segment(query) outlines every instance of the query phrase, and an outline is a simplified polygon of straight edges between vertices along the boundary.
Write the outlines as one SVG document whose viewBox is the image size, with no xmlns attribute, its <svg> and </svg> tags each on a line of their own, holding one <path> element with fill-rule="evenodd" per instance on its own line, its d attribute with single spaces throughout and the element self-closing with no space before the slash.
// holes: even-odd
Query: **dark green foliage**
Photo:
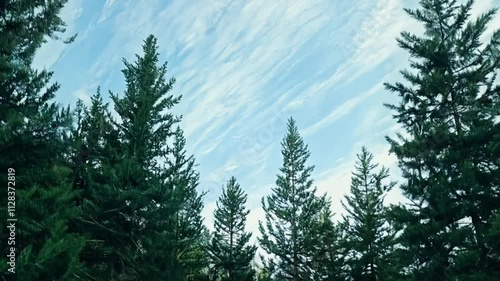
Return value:
<svg viewBox="0 0 500 281">
<path fill-rule="evenodd" d="M 70 169 L 67 162 L 68 146 L 67 135 L 71 125 L 71 117 L 69 111 L 52 102 L 59 85 L 50 83 L 52 73 L 45 71 L 38 72 L 32 68 L 33 57 L 47 35 L 57 40 L 56 34 L 64 31 L 64 24 L 58 15 L 66 1 L 4 1 L 0 11 L 0 174 L 2 186 L 7 187 L 7 172 L 9 167 L 14 169 L 16 194 L 16 235 L 15 245 L 7 245 L 6 241 L 7 190 L 2 191 L 0 209 L 1 216 L 0 225 L 2 230 L 0 268 L 2 279 L 8 279 L 6 257 L 9 246 L 14 246 L 16 254 L 16 279 L 21 280 L 76 280 L 85 270 L 78 257 L 85 242 L 82 237 L 69 231 L 68 224 L 79 215 L 79 210 L 73 203 L 74 196 L 69 179 Z"/>
<path fill-rule="evenodd" d="M 157 242 L 152 241 L 151 247 L 157 251 L 159 261 L 167 263 L 166 271 L 171 277 L 167 280 L 184 280 L 184 276 L 188 276 L 188 280 L 197 280 L 203 276 L 207 266 L 207 258 L 204 253 L 203 247 L 206 237 L 201 212 L 203 208 L 203 194 L 198 194 L 197 189 L 199 178 L 198 173 L 195 169 L 195 159 L 191 156 L 186 156 L 185 147 L 185 140 L 181 130 L 177 126 L 169 154 L 165 156 L 166 166 L 161 173 L 163 182 L 160 190 L 155 193 L 155 202 L 161 202 L 157 211 L 150 220 L 155 222 L 157 227 L 162 227 L 164 236 L 157 237 Z M 166 243 L 164 252 L 157 248 L 159 243 Z"/>
<path fill-rule="evenodd" d="M 190 258 L 186 264 L 188 269 L 186 279 L 190 281 L 210 281 L 210 259 L 209 255 L 206 250 L 208 245 L 211 241 L 211 235 L 208 229 L 204 228 L 201 235 L 198 240 L 193 243 L 194 247 L 190 248 L 189 255 Z"/>
<path fill-rule="evenodd" d="M 316 196 L 316 189 L 313 185 L 313 180 L 309 177 L 314 167 L 305 165 L 310 154 L 307 147 L 299 133 L 294 120 L 290 118 L 288 122 L 288 131 L 282 142 L 283 166 L 280 170 L 276 183 L 276 187 L 272 188 L 272 194 L 262 199 L 262 205 L 266 215 L 265 223 L 259 221 L 259 229 L 262 235 L 259 239 L 260 245 L 268 254 L 273 255 L 265 263 L 267 269 L 274 273 L 276 280 L 312 280 L 312 258 L 317 248 L 318 241 L 315 234 L 318 219 L 325 204 L 325 198 Z"/>
<path fill-rule="evenodd" d="M 108 116 L 107 104 L 104 104 L 99 91 L 92 97 L 90 108 L 86 108 L 80 100 L 75 111 L 76 126 L 72 135 L 72 144 L 73 188 L 80 194 L 76 199 L 77 205 L 82 209 L 82 214 L 73 225 L 76 230 L 86 236 L 87 240 L 81 259 L 90 269 L 86 278 L 93 280 L 113 280 L 116 273 L 121 271 L 123 266 L 129 262 L 130 250 L 127 246 L 127 236 L 123 232 L 123 226 L 127 224 L 126 219 L 121 215 L 120 211 L 126 208 L 125 202 L 119 199 L 122 191 L 116 183 L 114 166 L 120 162 L 118 136 L 117 131 L 114 129 Z"/>
<path fill-rule="evenodd" d="M 118 181 L 116 186 L 122 189 L 118 199 L 125 202 L 125 206 L 120 212 L 125 221 L 122 232 L 127 234 L 127 243 L 125 247 L 135 254 L 127 257 L 132 263 L 126 268 L 136 271 L 125 275 L 135 275 L 146 280 L 183 280 L 185 276 L 198 270 L 196 252 L 202 252 L 199 243 L 203 229 L 201 213 L 203 206 L 202 198 L 197 192 L 198 174 L 194 169 L 194 158 L 185 154 L 185 140 L 181 129 L 175 126 L 181 120 L 170 111 L 181 99 L 170 94 L 175 79 L 165 80 L 167 64 L 158 65 L 157 39 L 150 35 L 144 42 L 142 56 L 137 55 L 134 64 L 124 61 L 125 65 L 123 72 L 127 86 L 123 97 L 111 94 L 116 110 L 122 121 L 114 124 L 118 129 L 121 146 L 120 150 L 121 160 L 115 167 Z"/>
<path fill-rule="evenodd" d="M 252 281 L 255 274 L 251 264 L 255 255 L 256 247 L 248 244 L 252 233 L 245 232 L 246 218 L 249 212 L 245 207 L 247 196 L 234 177 L 231 177 L 224 188 L 222 194 L 217 202 L 217 207 L 214 213 L 214 225 L 215 231 L 209 249 L 214 276 L 213 280 L 232 281 Z"/>
<path fill-rule="evenodd" d="M 426 31 L 421 37 L 403 31 L 398 45 L 411 54 L 411 69 L 400 72 L 407 83 L 385 84 L 386 88 L 402 97 L 399 105 L 388 105 L 405 132 L 396 139 L 387 138 L 402 170 L 404 180 L 401 189 L 411 204 L 392 206 L 388 213 L 383 205 L 384 195 L 395 183 L 382 183 L 390 176 L 385 168 L 377 172 L 370 153 L 363 147 L 352 178 L 351 193 L 345 200 L 346 215 L 342 224 L 334 224 L 327 196 L 318 196 L 311 177 L 313 167 L 305 165 L 310 154 L 293 119 L 289 120 L 287 133 L 282 142 L 283 163 L 271 194 L 262 200 L 266 220 L 259 223 L 260 245 L 268 256 L 262 257 L 263 267 L 256 272 L 251 265 L 257 247 L 248 244 L 252 234 L 245 232 L 247 195 L 233 177 L 227 182 L 215 212 L 215 232 L 212 236 L 202 223 L 203 195 L 198 192 L 199 177 L 194 157 L 187 154 L 183 131 L 178 127 L 181 117 L 172 113 L 182 97 L 170 94 L 175 80 L 166 80 L 167 63 L 160 64 L 156 38 L 150 35 L 144 42 L 143 53 L 132 62 L 124 61 L 125 92 L 120 96 L 110 93 L 118 121 L 113 118 L 98 89 L 87 108 L 80 100 L 73 114 L 52 101 L 60 85 L 51 83 L 52 72 L 33 70 L 33 56 L 47 38 L 57 40 L 65 25 L 58 15 L 68 0 L 0 0 L 0 181 L 5 187 L 9 167 L 15 170 L 17 234 L 16 245 L 7 245 L 6 192 L 0 196 L 1 280 L 10 280 L 6 255 L 11 246 L 16 247 L 16 280 L 88 280 L 251 281 L 406 280 L 500 281 L 500 88 L 495 80 L 500 66 L 500 31 L 495 32 L 486 45 L 479 41 L 497 11 L 491 10 L 473 20 L 469 19 L 473 0 L 461 4 L 453 0 L 421 0 L 419 10 L 405 10 L 409 15 L 424 25 Z"/>
<path fill-rule="evenodd" d="M 354 281 L 361 280 L 368 280 L 372 281 L 381 280 L 390 280 L 396 274 L 390 270 L 394 267 L 391 258 L 392 250 L 395 244 L 394 235 L 395 233 L 387 223 L 386 212 L 383 202 L 386 193 L 391 190 L 395 183 L 393 182 L 386 184 L 384 182 L 389 176 L 389 170 L 383 166 L 377 173 L 378 164 L 373 164 L 373 155 L 363 146 L 361 153 L 357 155 L 358 159 L 355 166 L 356 171 L 352 174 L 351 183 L 350 194 L 345 196 L 345 200 L 342 204 L 347 213 L 344 217 L 343 227 L 346 234 L 346 245 L 348 249 L 347 256 L 348 263 L 351 269 L 351 275 Z"/>
<path fill-rule="evenodd" d="M 324 281 L 335 281 L 348 280 L 348 272 L 345 267 L 345 259 L 346 253 L 344 239 L 341 228 L 332 221 L 333 215 L 330 209 L 330 202 L 327 202 L 319 218 L 316 230 L 318 242 L 319 242 L 312 261 L 314 271 L 313 276 L 313 280 Z"/>
<path fill-rule="evenodd" d="M 392 212 L 394 220 L 403 231 L 401 243 L 405 250 L 402 260 L 407 261 L 408 275 L 405 280 L 498 280 L 500 275 L 500 261 L 494 250 L 494 243 L 487 238 L 494 224 L 495 215 L 500 207 L 499 189 L 500 183 L 500 150 L 498 145 L 500 126 L 495 120 L 500 114 L 500 88 L 495 83 L 496 73 L 499 69 L 499 46 L 500 32 L 496 31 L 490 41 L 484 45 L 480 43 L 480 38 L 497 10 L 491 10 L 473 20 L 469 19 L 473 0 L 460 4 L 450 0 L 422 0 L 420 10 L 406 10 L 408 14 L 425 26 L 425 34 L 420 37 L 404 31 L 398 41 L 400 47 L 409 52 L 412 57 L 411 67 L 413 72 L 405 70 L 401 72 L 408 85 L 400 83 L 386 84 L 387 89 L 398 94 L 401 98 L 400 105 L 388 105 L 394 110 L 396 119 L 406 131 L 406 136 L 399 135 L 399 141 L 388 138 L 391 145 L 391 151 L 397 155 L 406 182 L 400 187 L 412 204 L 395 207 Z"/>
<path fill-rule="evenodd" d="M 144 42 L 142 56 L 138 56 L 135 63 L 125 62 L 124 74 L 127 85 L 124 97 L 111 94 L 120 122 L 111 118 L 99 92 L 92 98 L 92 103 L 88 109 L 80 102 L 75 113 L 77 122 L 73 135 L 73 187 L 79 194 L 77 202 L 83 212 L 72 226 L 87 237 L 87 243 L 81 258 L 91 269 L 86 277 L 93 280 L 187 280 L 203 280 L 208 263 L 203 248 L 204 229 L 201 213 L 203 206 L 202 197 L 197 193 L 198 175 L 195 169 L 195 159 L 191 156 L 186 156 L 183 131 L 176 125 L 181 119 L 170 112 L 181 99 L 169 94 L 175 79 L 165 81 L 166 64 L 158 65 L 156 39 L 151 35 Z"/>
</svg>

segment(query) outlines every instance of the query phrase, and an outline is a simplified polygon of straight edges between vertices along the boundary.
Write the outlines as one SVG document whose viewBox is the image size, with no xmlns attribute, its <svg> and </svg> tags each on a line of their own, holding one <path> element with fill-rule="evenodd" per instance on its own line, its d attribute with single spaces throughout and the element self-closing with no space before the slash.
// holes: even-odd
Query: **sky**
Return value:
<svg viewBox="0 0 500 281">
<path fill-rule="evenodd" d="M 264 219 L 260 198 L 269 194 L 282 162 L 280 143 L 286 132 L 286 120 L 293 116 L 311 153 L 308 164 L 316 166 L 312 175 L 318 192 L 331 196 L 337 220 L 343 212 L 340 201 L 349 192 L 350 180 L 357 154 L 364 145 L 374 154 L 374 160 L 390 169 L 393 181 L 400 178 L 395 156 L 391 154 L 385 136 L 395 136 L 398 127 L 383 103 L 397 103 L 399 98 L 384 89 L 383 83 L 401 81 L 400 70 L 408 66 L 408 54 L 399 48 L 395 39 L 401 31 L 422 32 L 420 25 L 403 12 L 403 8 L 415 8 L 416 1 L 390 0 L 307 0 L 302 1 L 232 0 L 141 0 L 70 0 L 62 12 L 62 18 L 67 24 L 67 36 L 78 33 L 75 42 L 70 45 L 51 40 L 41 48 L 35 57 L 35 67 L 54 71 L 54 80 L 62 84 L 56 100 L 62 104 L 74 106 L 78 98 L 87 103 L 100 85 L 102 92 L 122 93 L 125 87 L 122 58 L 134 61 L 134 54 L 140 54 L 143 41 L 150 34 L 157 36 L 161 61 L 168 61 L 167 78 L 176 77 L 176 82 L 171 93 L 183 97 L 175 112 L 183 115 L 181 126 L 185 133 L 188 153 L 195 156 L 200 174 L 200 191 L 206 191 L 204 215 L 206 225 L 212 229 L 212 213 L 222 187 L 233 175 L 248 194 L 247 206 L 250 211 L 247 228 L 257 234 L 258 221 Z M 477 0 L 472 13 L 473 17 L 493 7 L 500 7 L 500 0 Z M 399 203 L 403 198 L 397 188 L 386 196 L 386 203 Z M 482 38 L 487 41 L 494 29 L 500 28 L 499 14 Z"/>
</svg>

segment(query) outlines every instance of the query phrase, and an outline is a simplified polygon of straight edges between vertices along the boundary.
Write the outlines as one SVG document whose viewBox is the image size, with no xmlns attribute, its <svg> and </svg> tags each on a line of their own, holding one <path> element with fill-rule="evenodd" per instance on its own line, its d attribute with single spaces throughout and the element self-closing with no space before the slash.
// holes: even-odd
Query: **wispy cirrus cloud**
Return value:
<svg viewBox="0 0 500 281">
<path fill-rule="evenodd" d="M 381 89 L 379 84 L 373 88 L 347 100 L 338 107 L 337 107 L 330 113 L 325 117 L 315 124 L 303 130 L 302 134 L 307 137 L 317 132 L 324 127 L 333 123 L 343 117 L 347 115 L 360 103 L 367 97 L 372 94 Z"/>
<path fill-rule="evenodd" d="M 416 5 L 412 1 L 394 0 L 329 1 L 325 0 L 298 1 L 226 0 L 160 1 L 70 0 L 62 16 L 68 23 L 68 32 L 82 34 L 75 44 L 69 46 L 47 45 L 39 52 L 37 64 L 54 70 L 56 79 L 62 83 L 61 92 L 65 101 L 72 102 L 78 98 L 88 101 L 99 85 L 104 93 L 110 90 L 119 94 L 124 90 L 122 57 L 133 61 L 135 53 L 140 53 L 142 41 L 151 33 L 157 37 L 162 60 L 169 60 L 169 76 L 176 77 L 173 93 L 184 97 L 175 112 L 184 116 L 182 123 L 190 153 L 195 153 L 201 174 L 200 188 L 208 191 L 204 213 L 207 225 L 211 225 L 212 212 L 221 187 L 233 174 L 249 194 L 248 204 L 252 210 L 249 219 L 249 229 L 256 231 L 257 221 L 263 218 L 259 199 L 268 194 L 281 164 L 280 142 L 286 130 L 286 120 L 291 116 L 295 117 L 312 153 L 311 164 L 317 165 L 316 179 L 319 190 L 330 194 L 334 199 L 334 206 L 339 206 L 340 196 L 347 191 L 355 156 L 363 140 L 380 161 L 392 167 L 394 159 L 389 156 L 384 136 L 393 132 L 394 122 L 381 104 L 391 99 L 382 86 L 383 82 L 398 79 L 398 70 L 406 65 L 407 55 L 398 49 L 395 39 L 403 29 L 419 33 L 420 27 L 406 16 L 401 8 Z M 484 0 L 476 4 L 475 11 L 483 11 L 496 5 L 498 1 Z"/>
</svg>

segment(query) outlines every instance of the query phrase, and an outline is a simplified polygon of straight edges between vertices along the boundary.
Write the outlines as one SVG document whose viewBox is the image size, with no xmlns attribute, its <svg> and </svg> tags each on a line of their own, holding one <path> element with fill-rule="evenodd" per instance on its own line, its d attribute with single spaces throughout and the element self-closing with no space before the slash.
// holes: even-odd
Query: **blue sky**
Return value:
<svg viewBox="0 0 500 281">
<path fill-rule="evenodd" d="M 169 62 L 169 76 L 176 77 L 173 93 L 184 97 L 175 111 L 184 116 L 182 127 L 185 131 L 188 152 L 196 156 L 201 176 L 200 190 L 208 190 L 204 213 L 207 225 L 211 226 L 212 212 L 223 185 L 233 174 L 249 195 L 248 207 L 251 211 L 248 220 L 248 230 L 256 230 L 258 220 L 263 218 L 260 199 L 269 193 L 281 163 L 280 142 L 285 133 L 287 119 L 293 115 L 311 152 L 309 164 L 315 165 L 313 176 L 319 192 L 326 192 L 332 197 L 334 213 L 342 213 L 340 200 L 349 189 L 350 177 L 356 155 L 364 144 L 374 155 L 376 161 L 390 168 L 395 180 L 399 175 L 394 156 L 389 155 L 385 135 L 393 136 L 399 129 L 382 103 L 398 101 L 397 97 L 384 90 L 382 82 L 401 80 L 398 71 L 408 65 L 408 55 L 397 47 L 395 39 L 402 30 L 420 33 L 422 28 L 401 11 L 403 7 L 415 7 L 415 1 L 389 0 L 337 0 L 278 1 L 256 0 L 175 0 L 171 1 L 149 0 L 70 0 L 62 13 L 70 34 L 79 33 L 75 43 L 68 45 L 51 41 L 40 50 L 35 61 L 35 67 L 53 69 L 55 80 L 62 84 L 57 98 L 60 103 L 74 105 L 77 99 L 87 102 L 99 85 L 106 92 L 122 93 L 124 86 L 122 57 L 132 61 L 134 53 L 140 53 L 143 40 L 151 33 L 158 37 L 161 59 Z M 474 7 L 473 16 L 500 4 L 500 0 L 478 0 Z M 500 27 L 500 16 L 497 16 L 483 38 L 488 39 L 494 29 Z M 387 196 L 388 203 L 402 200 L 397 189 Z"/>
</svg>

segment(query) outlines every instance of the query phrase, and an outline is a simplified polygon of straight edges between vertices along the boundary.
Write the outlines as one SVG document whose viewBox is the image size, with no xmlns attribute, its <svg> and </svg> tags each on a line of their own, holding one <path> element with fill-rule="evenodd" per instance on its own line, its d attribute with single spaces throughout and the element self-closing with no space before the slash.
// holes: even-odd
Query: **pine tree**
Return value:
<svg viewBox="0 0 500 281">
<path fill-rule="evenodd" d="M 277 178 L 276 187 L 272 187 L 272 194 L 262 199 L 262 205 L 266 215 L 265 224 L 259 221 L 259 229 L 262 235 L 259 239 L 260 244 L 270 257 L 263 261 L 269 271 L 275 273 L 276 280 L 312 280 L 312 259 L 318 242 L 315 238 L 316 223 L 325 204 L 325 198 L 316 196 L 316 189 L 310 176 L 314 166 L 306 166 L 306 162 L 310 154 L 307 147 L 299 133 L 294 120 L 290 118 L 288 122 L 288 131 L 282 142 L 283 165 Z"/>
<path fill-rule="evenodd" d="M 214 228 L 215 230 L 209 250 L 212 265 L 215 270 L 217 278 L 213 280 L 232 281 L 252 281 L 255 274 L 251 264 L 257 248 L 253 245 L 249 245 L 249 241 L 251 237 L 251 233 L 245 232 L 246 220 L 249 211 L 245 206 L 247 200 L 247 196 L 234 177 L 231 177 L 223 189 L 222 193 L 217 202 L 217 207 L 214 213 Z"/>
<path fill-rule="evenodd" d="M 109 117 L 108 104 L 104 104 L 99 88 L 97 93 L 91 99 L 90 108 L 86 108 L 80 100 L 75 111 L 76 126 L 72 135 L 72 145 L 73 187 L 78 193 L 76 200 L 77 204 L 83 212 L 73 225 L 76 230 L 86 236 L 87 240 L 81 259 L 89 269 L 87 277 L 92 280 L 113 280 L 116 268 L 121 266 L 134 255 L 124 246 L 127 242 L 127 237 L 122 228 L 127 222 L 120 214 L 120 210 L 126 208 L 125 202 L 120 199 L 121 190 L 117 185 L 113 175 L 115 175 L 114 166 L 120 162 L 119 151 L 120 146 L 117 132 L 113 127 Z"/>
<path fill-rule="evenodd" d="M 395 184 L 393 181 L 387 184 L 383 183 L 389 176 L 389 170 L 383 166 L 378 172 L 375 171 L 379 165 L 373 163 L 373 156 L 364 146 L 361 152 L 357 156 L 355 167 L 351 180 L 350 194 L 345 196 L 345 200 L 342 204 L 347 213 L 343 217 L 343 223 L 346 233 L 348 252 L 348 260 L 351 270 L 351 275 L 354 281 L 362 281 L 390 280 L 395 275 L 390 269 L 394 266 L 391 259 L 392 250 L 395 244 L 394 231 L 387 224 L 386 209 L 383 203 L 385 194 L 392 189 Z"/>
<path fill-rule="evenodd" d="M 497 11 L 489 10 L 474 20 L 470 20 L 470 12 L 474 1 L 470 0 L 463 4 L 450 0 L 421 0 L 419 9 L 405 11 L 412 17 L 424 25 L 425 33 L 419 37 L 404 31 L 398 40 L 399 46 L 411 54 L 411 71 L 405 70 L 401 72 L 408 85 L 402 83 L 386 84 L 387 89 L 398 94 L 401 98 L 400 105 L 388 105 L 395 113 L 394 117 L 406 132 L 406 136 L 398 135 L 399 140 L 387 138 L 391 145 L 391 151 L 398 157 L 405 181 L 400 187 L 411 204 L 394 208 L 393 213 L 394 221 L 402 228 L 401 245 L 405 248 L 403 260 L 407 261 L 408 280 L 498 280 L 500 276 L 500 259 L 494 252 L 494 245 L 487 238 L 499 207 L 500 166 L 499 125 L 495 120 L 500 114 L 499 99 L 500 87 L 494 82 L 499 68 L 499 48 L 500 32 L 496 30 L 487 45 L 481 42 L 481 37 Z"/>
<path fill-rule="evenodd" d="M 195 281 L 208 281 L 212 280 L 211 276 L 210 257 L 207 251 L 207 249 L 211 242 L 212 236 L 209 230 L 205 227 L 203 227 L 202 235 L 198 240 L 193 243 L 195 247 L 190 248 L 191 254 L 190 254 L 192 262 L 187 264 L 189 265 L 188 280 Z"/>
<path fill-rule="evenodd" d="M 199 176 L 195 168 L 195 159 L 191 156 L 186 156 L 185 141 L 181 128 L 175 126 L 181 118 L 173 114 L 171 109 L 180 102 L 180 97 L 170 94 L 175 79 L 165 80 L 167 64 L 158 65 L 159 57 L 155 36 L 149 36 L 144 42 L 142 56 L 137 55 L 134 64 L 124 61 L 125 65 L 123 72 L 127 86 L 123 98 L 111 93 L 115 108 L 121 119 L 120 123 L 114 122 L 119 132 L 122 158 L 119 164 L 115 165 L 118 181 L 116 186 L 121 188 L 120 200 L 126 203 L 124 208 L 120 211 L 127 224 L 123 226 L 123 233 L 127 233 L 127 251 L 136 253 L 127 264 L 133 269 L 132 273 L 120 273 L 132 277 L 147 280 L 184 280 L 203 268 L 196 259 L 201 252 L 199 243 L 204 230 L 201 212 L 203 207 L 202 196 L 197 193 Z"/>
<path fill-rule="evenodd" d="M 7 179 L 12 183 L 8 186 L 15 188 L 15 194 L 8 194 L 15 197 L 15 244 L 7 244 L 7 239 L 10 235 L 7 228 L 7 190 L 1 196 L 2 201 L 0 205 L 2 237 L 2 255 L 0 259 L 1 276 L 3 280 L 11 279 L 6 257 L 12 247 L 15 251 L 15 277 L 19 280 L 77 280 L 85 270 L 79 259 L 80 252 L 85 242 L 83 237 L 68 230 L 69 223 L 79 215 L 79 210 L 73 203 L 74 196 L 69 179 L 70 169 L 67 162 L 68 148 L 67 136 L 71 123 L 69 109 L 64 109 L 52 101 L 59 87 L 57 83 L 51 83 L 52 73 L 45 70 L 37 71 L 32 68 L 33 57 L 47 37 L 58 39 L 57 34 L 64 32 L 64 24 L 58 15 L 66 1 L 53 1 L 2 1 L 0 8 L 0 174 L 2 185 L 7 187 Z"/>
<path fill-rule="evenodd" d="M 205 271 L 208 266 L 208 257 L 205 255 L 204 248 L 207 230 L 203 223 L 203 218 L 201 214 L 203 207 L 203 199 L 204 193 L 200 194 L 196 191 L 199 183 L 199 175 L 195 168 L 195 160 L 193 156 L 187 156 L 185 148 L 186 142 L 181 129 L 178 126 L 175 132 L 170 158 L 167 162 L 169 168 L 165 170 L 163 174 L 166 178 L 163 190 L 157 193 L 162 196 L 166 202 L 164 212 L 159 212 L 154 221 L 159 221 L 168 216 L 174 218 L 172 228 L 166 228 L 174 230 L 169 239 L 172 247 L 168 247 L 173 255 L 169 263 L 174 266 L 167 270 L 171 280 L 185 280 L 185 276 L 190 280 L 199 280 L 205 278 Z M 159 257 L 163 259 L 161 251 Z"/>
<path fill-rule="evenodd" d="M 344 239 L 340 225 L 334 223 L 333 219 L 333 215 L 331 211 L 331 202 L 327 200 L 327 203 L 323 209 L 318 221 L 317 232 L 318 245 L 313 260 L 313 271 L 314 276 L 313 280 L 324 281 L 334 281 L 349 280 L 347 272 L 345 268 L 345 257 L 346 253 Z"/>
</svg>

